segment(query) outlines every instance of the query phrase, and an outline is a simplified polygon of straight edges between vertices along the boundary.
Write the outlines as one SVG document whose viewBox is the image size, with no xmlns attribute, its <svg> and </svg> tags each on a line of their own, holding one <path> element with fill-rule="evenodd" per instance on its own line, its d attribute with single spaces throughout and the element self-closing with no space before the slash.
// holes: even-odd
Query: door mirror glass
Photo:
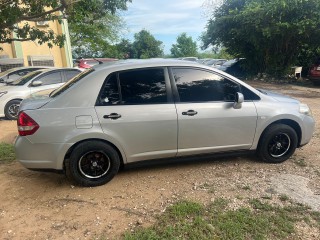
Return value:
<svg viewBox="0 0 320 240">
<path fill-rule="evenodd" d="M 244 103 L 244 95 L 242 93 L 238 92 L 235 94 L 235 99 L 234 106 L 232 106 L 236 109 L 240 109 L 242 106 L 243 101 Z"/>
<path fill-rule="evenodd" d="M 33 81 L 31 86 L 35 87 L 40 86 L 43 84 L 42 81 L 36 80 L 37 81 Z"/>
</svg>

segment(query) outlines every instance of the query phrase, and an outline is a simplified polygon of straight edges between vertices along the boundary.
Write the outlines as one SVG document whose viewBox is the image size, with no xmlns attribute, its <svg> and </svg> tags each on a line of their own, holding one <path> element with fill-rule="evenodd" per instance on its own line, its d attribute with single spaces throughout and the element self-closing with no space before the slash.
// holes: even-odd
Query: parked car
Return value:
<svg viewBox="0 0 320 240">
<path fill-rule="evenodd" d="M 320 85 L 320 57 L 319 57 L 310 68 L 308 75 L 309 80 L 310 80 L 316 85 Z"/>
<path fill-rule="evenodd" d="M 5 83 L 12 82 L 33 71 L 35 71 L 37 70 L 50 68 L 52 67 L 39 66 L 35 66 L 37 67 L 21 67 L 13 68 L 3 72 L 0 72 L 0 86 L 3 86 L 7 84 Z"/>
<path fill-rule="evenodd" d="M 218 67 L 220 66 L 228 60 L 225 59 L 212 59 L 203 63 L 206 65 L 212 67 Z"/>
<path fill-rule="evenodd" d="M 22 165 L 30 169 L 64 170 L 71 180 L 83 186 L 98 186 L 106 183 L 114 177 L 121 165 L 151 159 L 172 158 L 220 152 L 252 150 L 256 152 L 261 160 L 272 163 L 280 163 L 290 158 L 297 148 L 307 144 L 312 137 L 315 123 L 309 107 L 295 99 L 269 92 L 256 89 L 226 73 L 197 63 L 175 60 L 130 60 L 93 68 L 84 72 L 53 92 L 46 98 L 24 100 L 21 105 L 18 121 L 19 136 L 15 143 L 16 156 Z"/>
<path fill-rule="evenodd" d="M 79 59 L 75 60 L 75 67 L 82 69 L 87 69 L 99 64 L 103 64 L 103 63 L 116 61 L 119 59 L 109 58 L 88 58 L 84 59 Z"/>
<path fill-rule="evenodd" d="M 68 68 L 62 68 L 60 69 L 45 69 L 34 71 L 14 81 L 9 83 L 5 86 L 0 86 L 0 117 L 5 117 L 11 120 L 17 119 L 19 107 L 22 100 L 31 94 L 38 91 L 50 89 L 54 89 L 60 86 L 70 79 L 82 72 L 78 69 Z"/>
<path fill-rule="evenodd" d="M 238 58 L 230 60 L 229 60 L 225 62 L 220 66 L 219 65 L 218 69 L 236 77 L 241 79 L 241 78 L 245 77 L 247 73 L 245 67 L 246 59 L 244 58 Z"/>
<path fill-rule="evenodd" d="M 198 58 L 196 57 L 181 57 L 183 58 L 179 58 L 179 60 L 184 60 L 188 61 L 197 62 L 198 60 Z"/>
</svg>

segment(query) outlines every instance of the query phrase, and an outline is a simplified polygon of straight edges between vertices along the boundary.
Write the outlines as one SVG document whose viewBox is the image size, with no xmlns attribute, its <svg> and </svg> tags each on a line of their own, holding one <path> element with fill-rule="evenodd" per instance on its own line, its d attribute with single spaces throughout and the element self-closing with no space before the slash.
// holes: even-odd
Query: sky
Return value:
<svg viewBox="0 0 320 240">
<path fill-rule="evenodd" d="M 164 53 L 169 55 L 172 44 L 176 43 L 177 36 L 185 31 L 188 36 L 192 37 L 194 41 L 197 41 L 199 48 L 200 44 L 199 37 L 204 30 L 207 20 L 205 16 L 205 10 L 203 7 L 204 0 L 132 0 L 132 3 L 127 3 L 128 10 L 123 12 L 122 14 L 127 26 L 127 31 L 123 37 L 133 40 L 133 35 L 143 29 L 147 30 L 158 40 L 162 41 L 164 46 Z"/>
</svg>

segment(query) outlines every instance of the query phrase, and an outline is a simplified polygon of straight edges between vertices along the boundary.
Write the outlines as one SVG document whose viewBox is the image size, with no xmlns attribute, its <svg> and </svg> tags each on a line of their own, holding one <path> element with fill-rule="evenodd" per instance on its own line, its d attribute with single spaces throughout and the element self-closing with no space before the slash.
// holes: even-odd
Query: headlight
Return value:
<svg viewBox="0 0 320 240">
<path fill-rule="evenodd" d="M 0 92 L 0 97 L 1 97 L 7 93 L 7 91 L 3 91 L 5 92 Z"/>
<path fill-rule="evenodd" d="M 300 104 L 300 107 L 299 112 L 308 116 L 312 116 L 312 112 L 308 105 L 306 104 Z"/>
</svg>

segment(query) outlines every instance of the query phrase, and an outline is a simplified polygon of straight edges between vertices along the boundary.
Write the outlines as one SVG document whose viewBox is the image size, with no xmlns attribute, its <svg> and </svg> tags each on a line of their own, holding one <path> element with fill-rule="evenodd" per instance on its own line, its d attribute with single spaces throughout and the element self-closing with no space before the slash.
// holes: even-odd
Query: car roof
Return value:
<svg viewBox="0 0 320 240">
<path fill-rule="evenodd" d="M 120 70 L 124 69 L 143 68 L 150 67 L 181 66 L 181 67 L 185 66 L 204 67 L 203 65 L 196 62 L 184 60 L 168 59 L 164 59 L 157 58 L 153 59 L 134 59 L 122 60 L 106 63 L 100 64 L 92 67 L 95 69 L 100 71 L 101 70 Z"/>
</svg>

